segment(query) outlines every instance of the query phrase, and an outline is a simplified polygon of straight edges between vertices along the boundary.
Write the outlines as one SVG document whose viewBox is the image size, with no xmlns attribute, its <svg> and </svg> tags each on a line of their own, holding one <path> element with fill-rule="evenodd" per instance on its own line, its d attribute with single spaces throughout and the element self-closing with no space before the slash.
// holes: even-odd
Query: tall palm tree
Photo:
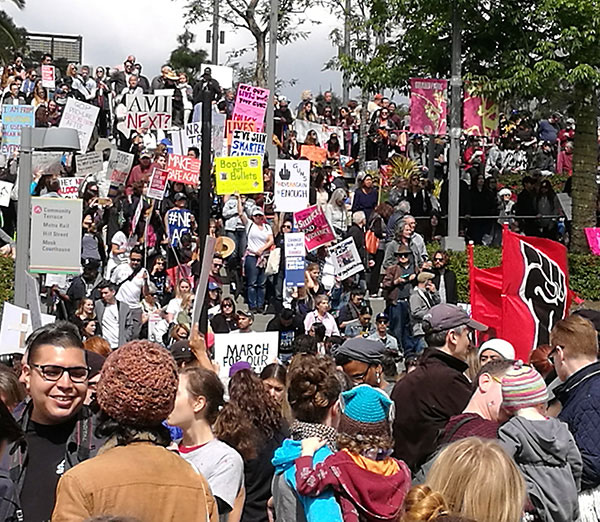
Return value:
<svg viewBox="0 0 600 522">
<path fill-rule="evenodd" d="M 16 47 L 17 43 L 18 38 L 14 30 L 14 25 L 7 22 L 7 16 L 3 16 L 0 20 L 0 29 L 10 40 Z M 27 0 L 9 0 L 14 4 L 20 9 L 24 8 Z"/>
</svg>

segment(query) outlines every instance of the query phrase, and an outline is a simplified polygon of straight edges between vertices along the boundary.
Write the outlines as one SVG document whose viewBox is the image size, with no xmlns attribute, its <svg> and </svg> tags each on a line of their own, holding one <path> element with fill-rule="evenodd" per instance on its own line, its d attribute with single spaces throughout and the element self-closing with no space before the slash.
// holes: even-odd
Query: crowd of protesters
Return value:
<svg viewBox="0 0 600 522">
<path fill-rule="evenodd" d="M 0 374 L 0 513 L 7 520 L 45 521 L 92 520 L 150 521 L 175 520 L 282 521 L 361 520 L 497 522 L 597 520 L 600 512 L 600 455 L 596 426 L 600 420 L 597 316 L 578 314 L 558 322 L 551 331 L 551 346 L 537 348 L 526 363 L 516 360 L 514 347 L 500 338 L 477 343 L 487 326 L 472 320 L 458 304 L 457 283 L 444 250 L 429 255 L 425 244 L 445 236 L 446 183 L 436 192 L 436 182 L 448 178 L 444 139 L 434 138 L 434 147 L 407 133 L 393 103 L 378 94 L 369 104 L 367 159 L 393 167 L 394 157 L 406 155 L 417 169 L 384 189 L 381 175 L 370 170 L 356 171 L 343 157 L 356 160 L 361 109 L 356 103 L 338 107 L 330 91 L 315 101 L 307 90 L 295 112 L 283 96 L 277 98 L 275 127 L 281 158 L 300 158 L 294 119 L 343 128 L 341 136 L 328 135 L 326 163 L 312 165 L 309 204 L 321 206 L 338 241 L 352 237 L 365 270 L 344 280 L 337 277 L 327 244 L 307 254 L 303 287 L 286 288 L 284 239 L 296 227 L 292 215 L 273 212 L 273 161 L 264 163 L 264 194 L 213 196 L 208 234 L 226 241 L 211 261 L 206 298 L 210 330 L 201 336 L 191 318 L 202 265 L 198 252 L 198 188 L 170 181 L 161 203 L 147 198 L 149 177 L 155 167 L 164 167 L 172 147 L 169 133 L 134 131 L 128 136 L 116 128 L 123 95 L 173 89 L 173 123 L 180 128 L 190 118 L 203 90 L 211 91 L 214 111 L 232 116 L 234 92 L 222 89 L 207 70 L 194 85 L 167 66 L 150 82 L 132 55 L 118 71 L 69 66 L 52 93 L 38 86 L 39 69 L 26 69 L 19 59 L 3 73 L 4 103 L 35 104 L 37 126 L 55 126 L 69 95 L 101 108 L 91 149 L 104 137 L 136 159 L 124 186 L 109 186 L 106 170 L 87 177 L 79 190 L 83 202 L 81 275 L 41 286 L 46 305 L 57 321 L 30 334 L 24 355 L 5 356 Z M 499 244 L 502 223 L 532 235 L 559 238 L 560 205 L 545 174 L 555 170 L 546 156 L 564 155 L 575 134 L 571 121 L 563 129 L 555 116 L 540 123 L 536 134 L 523 116 L 515 115 L 502 123 L 500 139 L 489 148 L 473 138 L 464 143 L 461 201 L 465 237 L 479 243 Z M 224 382 L 213 362 L 214 334 L 255 333 L 260 314 L 273 314 L 265 330 L 279 332 L 278 356 L 257 375 L 245 361 L 234 364 Z M 65 153 L 57 170 L 35 173 L 31 194 L 58 197 L 60 176 L 77 176 L 77 156 Z M 499 172 L 514 168 L 514 157 L 525 158 L 524 190 L 517 195 L 497 185 Z M 3 210 L 3 229 L 11 235 L 16 228 L 16 200 Z M 19 157 L 10 158 L 1 175 L 14 181 Z M 319 145 L 317 133 L 308 133 L 304 143 Z"/>
</svg>

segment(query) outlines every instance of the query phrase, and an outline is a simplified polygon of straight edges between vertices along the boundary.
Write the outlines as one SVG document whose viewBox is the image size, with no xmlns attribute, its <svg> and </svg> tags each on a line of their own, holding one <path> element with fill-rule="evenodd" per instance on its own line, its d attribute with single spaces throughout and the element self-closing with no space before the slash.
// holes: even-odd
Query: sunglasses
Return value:
<svg viewBox="0 0 600 522">
<path fill-rule="evenodd" d="M 220 306 L 222 306 L 222 308 L 232 308 L 233 306 L 233 304 L 231 303 L 224 303 Z"/>
<path fill-rule="evenodd" d="M 283 225 L 282 228 L 289 229 L 293 228 L 290 226 L 292 225 Z"/>
<path fill-rule="evenodd" d="M 376 321 L 378 324 L 388 324 L 389 321 L 386 319 L 380 319 Z"/>
<path fill-rule="evenodd" d="M 564 350 L 564 347 L 556 345 L 553 350 L 549 353 L 547 357 L 549 362 L 554 366 L 555 366 L 555 356 L 558 352 L 560 350 Z"/>
<path fill-rule="evenodd" d="M 434 261 L 437 262 L 443 262 L 443 258 L 434 258 Z"/>
</svg>

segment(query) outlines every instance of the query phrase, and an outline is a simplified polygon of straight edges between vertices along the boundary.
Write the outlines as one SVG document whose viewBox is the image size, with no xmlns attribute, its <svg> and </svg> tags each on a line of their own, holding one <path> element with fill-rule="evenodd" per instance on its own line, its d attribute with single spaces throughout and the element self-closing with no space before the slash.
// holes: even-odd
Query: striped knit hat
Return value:
<svg viewBox="0 0 600 522">
<path fill-rule="evenodd" d="M 506 410 L 513 411 L 546 403 L 548 400 L 548 393 L 546 385 L 540 374 L 531 366 L 523 365 L 522 361 L 517 361 L 512 368 L 506 373 L 502 379 L 502 386 L 503 406 Z"/>
<path fill-rule="evenodd" d="M 341 406 L 342 412 L 338 432 L 350 435 L 377 435 L 381 436 L 390 435 L 391 431 L 390 427 L 393 420 L 393 403 L 384 392 L 368 385 L 362 384 L 341 394 Z"/>
</svg>

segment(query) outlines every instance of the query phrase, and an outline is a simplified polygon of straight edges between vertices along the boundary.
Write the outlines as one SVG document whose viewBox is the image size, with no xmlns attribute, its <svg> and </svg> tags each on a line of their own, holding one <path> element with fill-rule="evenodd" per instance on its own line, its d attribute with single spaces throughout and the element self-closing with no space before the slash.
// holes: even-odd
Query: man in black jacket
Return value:
<svg viewBox="0 0 600 522">
<path fill-rule="evenodd" d="M 433 270 L 434 276 L 433 283 L 436 287 L 442 303 L 457 304 L 457 291 L 456 276 L 454 272 L 446 267 L 449 260 L 448 253 L 442 250 L 435 251 L 433 258 Z"/>
<path fill-rule="evenodd" d="M 471 396 L 472 385 L 463 373 L 469 368 L 465 361 L 470 347 L 470 336 L 473 329 L 480 331 L 488 330 L 486 326 L 473 320 L 459 307 L 449 304 L 440 304 L 433 307 L 423 319 L 430 325 L 425 325 L 426 339 L 428 346 L 415 369 L 396 384 L 391 395 L 396 405 L 396 415 L 393 426 L 394 446 L 395 457 L 404 460 L 414 472 L 435 449 L 438 435 L 451 417 L 463 411 Z"/>
</svg>

